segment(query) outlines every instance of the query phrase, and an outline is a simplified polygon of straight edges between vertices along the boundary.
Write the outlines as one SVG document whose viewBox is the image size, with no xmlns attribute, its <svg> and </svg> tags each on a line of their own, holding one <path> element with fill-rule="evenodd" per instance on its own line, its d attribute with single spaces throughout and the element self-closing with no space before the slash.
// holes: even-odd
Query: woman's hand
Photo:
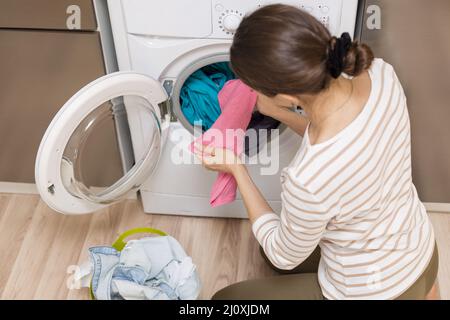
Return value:
<svg viewBox="0 0 450 320">
<path fill-rule="evenodd" d="M 272 208 L 270 206 L 252 180 L 245 166 L 241 162 L 238 156 L 231 150 L 224 148 L 217 148 L 210 146 L 204 146 L 198 143 L 194 143 L 194 153 L 202 162 L 203 166 L 210 170 L 223 172 L 232 174 L 236 182 L 248 214 L 249 219 L 252 224 L 259 218 L 265 214 L 273 212 Z"/>
<path fill-rule="evenodd" d="M 195 154 L 200 161 L 202 161 L 202 165 L 207 169 L 213 171 L 226 172 L 224 173 L 234 174 L 238 168 L 242 164 L 241 160 L 233 151 L 226 148 L 216 148 L 212 146 L 204 146 L 201 144 L 194 144 L 194 150 Z"/>
<path fill-rule="evenodd" d="M 242 164 L 240 158 L 232 151 L 228 149 L 218 148 L 210 146 L 206 146 L 196 143 L 194 146 L 194 151 L 197 157 L 201 160 L 203 165 L 209 170 L 225 172 L 233 175 L 236 180 L 239 189 L 243 200 L 248 212 L 249 217 L 252 223 L 260 216 L 268 212 L 273 212 L 273 211 L 256 186 L 253 182 L 244 164 Z"/>
</svg>

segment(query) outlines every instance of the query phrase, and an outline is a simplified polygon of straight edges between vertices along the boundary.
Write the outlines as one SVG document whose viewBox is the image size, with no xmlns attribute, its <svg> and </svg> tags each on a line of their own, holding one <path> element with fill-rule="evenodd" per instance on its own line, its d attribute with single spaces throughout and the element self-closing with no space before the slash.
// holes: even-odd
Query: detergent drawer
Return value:
<svg viewBox="0 0 450 320">
<path fill-rule="evenodd" d="M 136 34 L 163 37 L 176 37 L 201 38 L 209 36 L 212 32 L 211 0 L 166 0 L 160 1 L 122 0 L 122 6 L 127 30 L 129 33 Z"/>
<path fill-rule="evenodd" d="M 97 29 L 94 6 L 92 0 L 0 0 L 0 28 L 35 29 L 72 30 L 84 30 L 93 31 Z"/>
</svg>

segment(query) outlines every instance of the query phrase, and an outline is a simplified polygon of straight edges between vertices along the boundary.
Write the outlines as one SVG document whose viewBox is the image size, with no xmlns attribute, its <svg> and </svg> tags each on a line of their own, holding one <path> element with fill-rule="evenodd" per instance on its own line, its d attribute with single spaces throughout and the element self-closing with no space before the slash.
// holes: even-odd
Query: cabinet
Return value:
<svg viewBox="0 0 450 320">
<path fill-rule="evenodd" d="M 430 204 L 428 208 L 438 211 L 448 211 L 450 207 L 450 152 L 449 144 L 450 138 L 450 128 L 448 124 L 450 117 L 450 110 L 449 106 L 450 94 L 448 83 L 450 76 L 450 38 L 448 32 L 450 25 L 450 0 L 434 0 L 425 6 L 423 0 L 360 0 L 360 19 L 357 31 L 361 41 L 368 44 L 373 49 L 376 56 L 384 59 L 393 65 L 403 85 L 408 101 L 408 108 L 411 121 L 412 155 L 412 169 L 413 179 L 421 200 Z M 379 24 L 373 24 L 374 19 L 379 19 Z"/>
<path fill-rule="evenodd" d="M 34 182 L 34 163 L 40 141 L 51 120 L 63 104 L 84 85 L 108 72 L 114 71 L 115 65 L 112 42 L 108 23 L 105 18 L 99 22 L 99 17 L 107 17 L 106 1 L 74 0 L 0 0 L 0 192 L 21 192 L 16 188 L 18 184 Z M 116 180 L 122 175 L 122 164 L 115 132 L 115 122 L 111 119 L 102 126 L 93 143 L 102 148 L 93 148 L 88 170 L 96 185 L 103 185 Z M 80 30 L 67 30 L 66 22 L 72 12 L 66 8 L 74 4 L 80 8 Z M 103 10 L 100 14 L 95 10 Z"/>
</svg>

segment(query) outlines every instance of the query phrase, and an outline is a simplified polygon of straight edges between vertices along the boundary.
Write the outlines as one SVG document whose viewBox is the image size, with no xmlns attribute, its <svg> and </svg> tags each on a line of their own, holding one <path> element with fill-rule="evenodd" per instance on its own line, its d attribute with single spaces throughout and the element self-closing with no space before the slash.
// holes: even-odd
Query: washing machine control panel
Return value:
<svg viewBox="0 0 450 320">
<path fill-rule="evenodd" d="M 211 37 L 218 38 L 227 38 L 231 39 L 244 16 L 266 5 L 281 3 L 295 6 L 309 13 L 314 16 L 325 26 L 329 29 L 331 33 L 338 35 L 339 32 L 343 31 L 341 27 L 341 19 L 346 18 L 343 14 L 343 0 L 286 0 L 282 1 L 270 0 L 249 1 L 235 0 L 212 0 L 213 33 Z M 353 3 L 358 0 L 349 0 Z M 349 16 L 354 16 L 352 12 Z"/>
</svg>

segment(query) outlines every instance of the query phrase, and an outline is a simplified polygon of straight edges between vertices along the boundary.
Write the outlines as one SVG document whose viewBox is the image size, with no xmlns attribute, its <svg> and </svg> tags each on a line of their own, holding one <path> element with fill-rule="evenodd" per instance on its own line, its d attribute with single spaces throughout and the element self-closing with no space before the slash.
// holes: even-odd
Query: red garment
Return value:
<svg viewBox="0 0 450 320">
<path fill-rule="evenodd" d="M 201 143 L 206 146 L 211 145 L 218 148 L 226 148 L 234 151 L 237 156 L 243 152 L 245 133 L 251 119 L 252 114 L 257 98 L 256 92 L 239 80 L 232 80 L 227 82 L 223 88 L 219 93 L 218 98 L 222 113 L 221 114 L 211 128 L 195 141 L 191 146 L 191 151 L 194 151 L 194 144 Z M 232 175 L 226 173 L 220 172 L 211 190 L 210 201 L 211 206 L 215 207 L 233 202 L 236 196 L 237 183 Z"/>
</svg>

